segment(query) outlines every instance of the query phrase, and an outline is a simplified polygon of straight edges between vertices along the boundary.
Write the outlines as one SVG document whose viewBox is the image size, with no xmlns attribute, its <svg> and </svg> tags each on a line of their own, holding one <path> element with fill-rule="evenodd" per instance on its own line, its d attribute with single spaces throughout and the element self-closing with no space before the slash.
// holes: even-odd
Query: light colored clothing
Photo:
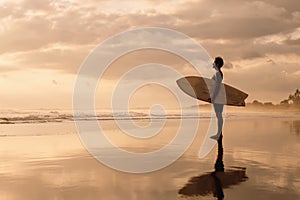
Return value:
<svg viewBox="0 0 300 200">
<path fill-rule="evenodd" d="M 222 83 L 223 78 L 221 73 L 218 69 L 216 72 L 216 74 L 211 78 L 214 80 L 218 83 L 220 83 L 218 84 Z"/>
<path fill-rule="evenodd" d="M 216 71 L 215 75 L 211 78 L 217 82 L 217 83 L 221 83 L 223 79 L 223 75 L 220 71 L 216 66 L 217 65 L 213 64 L 213 67 Z"/>
<path fill-rule="evenodd" d="M 213 102 L 217 96 L 219 92 L 221 84 L 223 79 L 223 75 L 221 71 L 214 65 L 214 68 L 216 71 L 215 75 L 211 78 L 216 81 L 216 85 L 214 91 L 214 92 L 211 97 L 212 101 Z"/>
</svg>

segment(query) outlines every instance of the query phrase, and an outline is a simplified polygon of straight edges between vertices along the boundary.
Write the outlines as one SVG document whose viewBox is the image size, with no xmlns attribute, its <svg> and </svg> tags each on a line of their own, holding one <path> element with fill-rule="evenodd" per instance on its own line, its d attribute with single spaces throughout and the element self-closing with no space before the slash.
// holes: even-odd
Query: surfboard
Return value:
<svg viewBox="0 0 300 200">
<path fill-rule="evenodd" d="M 178 79 L 177 81 L 176 81 L 180 89 L 191 97 L 196 98 L 203 101 L 211 103 L 210 99 L 213 94 L 216 87 L 216 81 L 212 79 L 202 77 L 194 76 L 189 76 Z M 245 106 L 245 99 L 249 96 L 246 93 L 229 85 L 225 84 L 222 83 L 220 87 L 219 92 L 215 99 L 214 103 L 219 104 L 234 106 Z"/>
</svg>

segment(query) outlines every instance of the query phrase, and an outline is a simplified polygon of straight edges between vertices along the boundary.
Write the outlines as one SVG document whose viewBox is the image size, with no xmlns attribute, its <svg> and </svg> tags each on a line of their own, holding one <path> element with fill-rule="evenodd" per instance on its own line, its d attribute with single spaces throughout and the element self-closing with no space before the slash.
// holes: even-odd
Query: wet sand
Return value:
<svg viewBox="0 0 300 200">
<path fill-rule="evenodd" d="M 208 156 L 201 160 L 197 157 L 200 145 L 208 125 L 208 120 L 201 121 L 197 137 L 186 153 L 178 160 L 170 166 L 155 172 L 143 174 L 132 174 L 120 172 L 109 168 L 100 163 L 85 150 L 76 134 L 75 127 L 73 122 L 35 124 L 14 124 L 0 125 L 0 155 L 1 159 L 0 168 L 0 199 L 8 200 L 23 199 L 33 200 L 38 199 L 68 199 L 72 200 L 81 199 L 146 199 L 219 199 L 249 199 L 300 199 L 300 118 L 291 119 L 282 117 L 261 119 L 230 119 L 226 121 L 223 133 L 222 150 L 222 157 L 217 145 Z M 112 121 L 101 122 L 111 138 L 118 145 L 131 151 L 142 152 L 158 149 L 166 144 L 174 135 L 179 123 L 178 119 L 172 119 L 167 122 L 161 134 L 154 137 L 147 141 L 139 141 L 122 137 Z M 222 163 L 224 167 L 224 173 L 222 169 Z"/>
</svg>

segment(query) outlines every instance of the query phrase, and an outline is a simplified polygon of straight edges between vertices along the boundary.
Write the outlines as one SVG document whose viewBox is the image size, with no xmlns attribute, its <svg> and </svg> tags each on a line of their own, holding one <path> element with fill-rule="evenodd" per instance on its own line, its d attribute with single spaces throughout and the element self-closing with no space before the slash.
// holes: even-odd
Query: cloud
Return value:
<svg viewBox="0 0 300 200">
<path fill-rule="evenodd" d="M 233 68 L 233 64 L 230 62 L 225 62 L 224 64 L 224 68 L 228 69 L 232 69 Z"/>
<path fill-rule="evenodd" d="M 185 4 L 177 10 L 176 16 L 181 19 L 181 23 L 174 25 L 175 28 L 199 40 L 202 45 L 213 55 L 222 54 L 230 61 L 245 59 L 253 59 L 265 56 L 269 54 L 300 54 L 299 46 L 291 47 L 287 45 L 292 43 L 297 44 L 297 40 L 293 41 L 279 42 L 285 40 L 287 36 L 292 34 L 297 31 L 300 26 L 299 11 L 292 6 L 287 5 L 286 1 L 245 1 L 232 0 L 228 1 L 195 1 L 189 4 Z M 291 4 L 295 6 L 299 4 L 299 1 L 291 1 Z M 274 38 L 274 40 L 266 42 L 263 38 L 267 39 Z"/>
<path fill-rule="evenodd" d="M 299 81 L 300 77 L 298 73 L 299 69 L 299 65 L 292 60 L 289 62 L 284 62 L 280 59 L 275 56 L 268 60 L 264 58 L 259 58 L 251 60 L 246 61 L 242 61 L 234 64 L 242 66 L 231 71 L 224 71 L 225 82 L 231 85 L 237 86 L 241 89 L 249 94 L 248 102 L 256 99 L 264 101 L 272 101 L 278 103 L 282 100 L 287 97 L 288 94 L 293 92 L 299 85 Z"/>
<path fill-rule="evenodd" d="M 299 11 L 295 8 L 300 2 L 296 0 L 287 2 L 282 0 L 248 1 L 235 0 L 219 1 L 200 0 L 196 1 L 176 1 L 169 10 L 164 12 L 162 8 L 167 7 L 167 3 L 163 4 L 156 1 L 142 1 L 136 4 L 127 1 L 123 4 L 130 5 L 128 13 L 123 11 L 113 2 L 109 3 L 110 13 L 100 9 L 105 5 L 109 5 L 107 1 L 95 1 L 91 0 L 84 4 L 77 1 L 40 1 L 26 0 L 19 2 L 6 4 L 0 8 L 2 29 L 0 33 L 1 44 L 0 53 L 19 52 L 36 52 L 36 57 L 41 57 L 37 51 L 55 44 L 63 44 L 67 46 L 94 46 L 108 37 L 119 32 L 137 27 L 150 26 L 158 26 L 170 28 L 181 31 L 194 38 L 198 39 L 212 54 L 224 54 L 231 61 L 241 59 L 251 59 L 265 56 L 270 53 L 300 53 L 297 45 L 291 50 L 286 46 L 297 43 L 297 40 L 287 40 L 281 44 L 254 42 L 259 38 L 277 35 L 281 37 L 296 30 L 300 26 Z M 60 59 L 61 51 L 52 52 L 51 58 L 57 56 L 57 60 L 61 61 L 60 66 L 64 69 L 80 65 L 78 61 L 70 66 L 66 58 L 64 62 Z M 157 4 L 157 8 L 147 8 L 149 4 Z M 78 53 L 74 48 L 72 57 L 78 57 Z M 227 43 L 217 43 L 221 40 L 227 41 Z M 84 57 L 87 53 L 83 52 L 80 58 Z M 51 63 L 50 68 L 55 67 Z"/>
<path fill-rule="evenodd" d="M 69 73 L 76 74 L 85 57 L 101 42 L 114 34 L 140 27 L 156 26 L 174 29 L 182 32 L 195 39 L 209 52 L 212 57 L 219 55 L 223 57 L 225 61 L 226 77 L 231 77 L 237 70 L 241 70 L 249 79 L 246 84 L 253 85 L 251 80 L 256 77 L 255 73 L 270 73 L 261 69 L 270 69 L 276 65 L 276 70 L 271 71 L 270 76 L 276 77 L 283 81 L 279 71 L 285 70 L 289 73 L 288 69 L 280 67 L 278 65 L 286 66 L 292 69 L 299 67 L 300 57 L 300 0 L 294 0 L 229 0 L 225 1 L 219 0 L 212 1 L 208 0 L 193 0 L 159 1 L 155 0 L 125 1 L 118 5 L 118 1 L 94 0 L 89 0 L 84 3 L 78 0 L 48 0 L 42 1 L 25 0 L 21 1 L 10 1 L 0 4 L 0 38 L 1 42 L 0 49 L 0 74 L 13 70 L 38 69 L 49 69 L 63 73 Z M 139 52 L 132 56 L 115 63 L 115 70 L 110 72 L 108 79 L 117 78 L 121 70 L 116 69 L 126 66 L 132 66 L 154 61 L 173 66 L 188 73 L 192 73 L 184 62 L 170 55 L 145 52 Z M 269 78 L 268 82 L 258 82 L 264 86 L 256 86 L 264 89 L 274 84 L 274 91 L 277 88 L 288 89 L 291 85 L 285 88 L 275 79 Z M 291 81 L 287 80 L 288 84 L 297 84 L 291 75 Z M 265 61 L 272 59 L 274 63 Z M 249 64 L 252 60 L 256 64 Z"/>
<path fill-rule="evenodd" d="M 55 80 L 52 80 L 52 84 L 57 85 L 59 83 Z"/>
<path fill-rule="evenodd" d="M 290 45 L 295 45 L 300 46 L 300 39 L 294 39 L 296 40 L 290 39 L 288 39 L 284 41 L 285 44 Z"/>
<path fill-rule="evenodd" d="M 36 1 L 30 0 L 26 0 L 21 3 L 9 4 L 0 8 L 0 13 L 3 11 L 8 14 L 1 16 L 0 21 L 2 25 L 2 31 L 0 31 L 0 38 L 3 38 L 0 49 L 0 53 L 31 50 L 36 49 L 55 43 L 80 44 L 93 44 L 104 39 L 112 34 L 122 30 L 123 27 L 116 27 L 116 31 L 112 25 L 117 16 L 113 14 L 109 15 L 99 12 L 96 8 L 86 7 L 77 4 L 67 3 L 57 3 L 58 1 L 46 1 L 42 3 L 36 3 Z"/>
<path fill-rule="evenodd" d="M 269 2 L 257 1 L 241 1 L 234 0 L 230 1 L 196 1 L 190 4 L 186 4 L 178 10 L 178 15 L 182 20 L 186 26 L 179 27 L 183 30 L 185 30 L 194 37 L 205 38 L 229 38 L 234 39 L 259 37 L 265 35 L 273 34 L 299 26 L 299 22 L 292 21 L 292 16 L 287 15 L 287 11 L 284 7 L 280 7 Z"/>
</svg>

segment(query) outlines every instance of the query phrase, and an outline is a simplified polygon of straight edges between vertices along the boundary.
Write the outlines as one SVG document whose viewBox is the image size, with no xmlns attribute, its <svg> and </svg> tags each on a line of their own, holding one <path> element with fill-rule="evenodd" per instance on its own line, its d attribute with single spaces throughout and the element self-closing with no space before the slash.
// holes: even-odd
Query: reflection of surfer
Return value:
<svg viewBox="0 0 300 200">
<path fill-rule="evenodd" d="M 178 193 L 185 196 L 207 196 L 212 193 L 218 200 L 223 200 L 225 195 L 223 189 L 229 188 L 230 186 L 237 185 L 247 180 L 248 178 L 246 175 L 246 168 L 238 167 L 233 167 L 229 169 L 225 170 L 223 160 L 223 145 L 222 140 L 223 136 L 221 134 L 218 140 L 218 150 L 217 159 L 214 166 L 215 170 L 212 172 L 203 174 L 203 175 L 192 177 L 185 186 L 180 189 Z"/>
<path fill-rule="evenodd" d="M 222 183 L 218 175 L 222 175 L 217 173 L 219 172 L 224 173 L 223 153 L 223 145 L 222 140 L 223 136 L 221 133 L 218 140 L 218 150 L 217 159 L 215 163 L 215 171 L 211 174 L 214 180 L 215 184 L 215 190 L 213 190 L 213 192 L 214 196 L 218 198 L 218 200 L 223 200 L 224 198 L 224 194 L 223 190 Z"/>
<path fill-rule="evenodd" d="M 222 114 L 224 105 L 222 104 L 218 104 L 214 103 L 215 99 L 217 96 L 219 92 L 222 82 L 223 78 L 223 74 L 221 70 L 222 67 L 224 63 L 222 58 L 220 57 L 216 57 L 213 64 L 213 68 L 216 70 L 216 74 L 211 78 L 216 81 L 216 84 L 213 95 L 211 95 L 211 101 L 213 104 L 213 105 L 216 115 L 218 122 L 218 130 L 216 135 L 211 136 L 212 139 L 218 140 L 218 139 L 222 132 L 223 120 Z"/>
</svg>

